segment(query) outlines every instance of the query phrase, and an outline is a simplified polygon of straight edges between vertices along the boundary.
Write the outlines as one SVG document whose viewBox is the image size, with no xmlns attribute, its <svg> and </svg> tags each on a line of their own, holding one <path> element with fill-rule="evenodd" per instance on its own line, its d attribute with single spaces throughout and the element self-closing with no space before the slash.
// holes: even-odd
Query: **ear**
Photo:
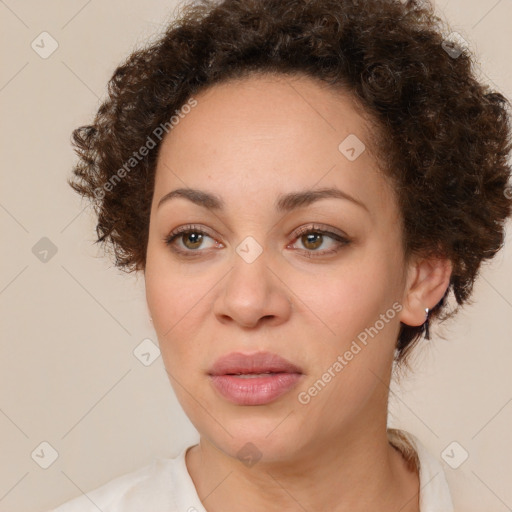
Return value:
<svg viewBox="0 0 512 512">
<path fill-rule="evenodd" d="M 400 321 L 409 326 L 420 326 L 425 322 L 426 316 L 425 308 L 433 309 L 444 295 L 450 283 L 450 279 L 452 271 L 452 265 L 450 260 L 441 258 L 433 258 L 413 258 L 408 265 L 406 284 L 402 303 L 403 308 L 400 314 Z"/>
</svg>

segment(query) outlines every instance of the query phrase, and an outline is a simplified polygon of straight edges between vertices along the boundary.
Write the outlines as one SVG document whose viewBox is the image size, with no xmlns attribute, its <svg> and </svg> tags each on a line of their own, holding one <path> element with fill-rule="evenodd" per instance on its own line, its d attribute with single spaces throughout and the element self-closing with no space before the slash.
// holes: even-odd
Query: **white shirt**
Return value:
<svg viewBox="0 0 512 512">
<path fill-rule="evenodd" d="M 199 498 L 193 482 L 187 470 L 185 459 L 186 453 L 190 445 L 173 458 L 156 458 L 149 464 L 135 471 L 118 477 L 90 492 L 63 504 L 51 512 L 122 512 L 139 512 L 143 511 L 160 512 L 206 512 Z M 414 449 L 418 457 L 419 463 L 420 497 L 420 512 L 453 512 L 453 506 L 445 475 L 442 466 L 416 437 L 406 431 L 400 431 Z"/>
</svg>

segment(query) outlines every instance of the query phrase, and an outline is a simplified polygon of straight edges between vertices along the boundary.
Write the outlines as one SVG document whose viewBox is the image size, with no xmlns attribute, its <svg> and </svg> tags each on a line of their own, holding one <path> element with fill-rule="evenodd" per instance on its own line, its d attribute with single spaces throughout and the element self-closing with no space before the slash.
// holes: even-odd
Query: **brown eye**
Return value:
<svg viewBox="0 0 512 512">
<path fill-rule="evenodd" d="M 308 250 L 315 250 L 321 246 L 323 242 L 323 235 L 320 233 L 311 233 L 302 236 L 301 239 L 303 246 Z"/>
<path fill-rule="evenodd" d="M 326 257 L 335 254 L 343 247 L 348 246 L 351 242 L 349 238 L 340 234 L 334 233 L 319 226 L 312 225 L 303 228 L 298 231 L 294 243 L 288 247 L 292 248 L 296 245 L 295 249 L 308 258 L 319 257 Z"/>
<path fill-rule="evenodd" d="M 189 249 L 196 249 L 200 247 L 203 241 L 203 234 L 196 232 L 190 232 L 182 234 L 182 241 L 184 246 Z"/>
<path fill-rule="evenodd" d="M 169 246 L 173 251 L 182 255 L 196 256 L 206 252 L 206 250 L 214 248 L 221 248 L 223 244 L 220 244 L 210 235 L 198 227 L 191 225 L 183 226 L 175 230 L 167 236 L 164 239 L 165 244 Z"/>
</svg>

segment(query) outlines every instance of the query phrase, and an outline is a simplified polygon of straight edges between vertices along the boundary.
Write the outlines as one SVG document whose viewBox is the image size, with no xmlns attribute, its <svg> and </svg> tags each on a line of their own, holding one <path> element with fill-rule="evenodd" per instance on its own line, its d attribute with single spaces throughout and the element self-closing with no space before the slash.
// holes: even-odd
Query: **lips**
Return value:
<svg viewBox="0 0 512 512">
<path fill-rule="evenodd" d="M 218 359 L 209 371 L 209 375 L 239 375 L 260 374 L 279 373 L 302 374 L 302 369 L 276 354 L 265 352 L 259 352 L 254 354 L 248 355 L 240 353 L 232 353 Z"/>
<path fill-rule="evenodd" d="M 232 353 L 217 360 L 208 373 L 213 386 L 223 398 L 238 405 L 264 405 L 272 402 L 295 387 L 303 375 L 300 368 L 278 355 L 267 352 L 260 352 L 250 355 L 239 353 Z"/>
</svg>

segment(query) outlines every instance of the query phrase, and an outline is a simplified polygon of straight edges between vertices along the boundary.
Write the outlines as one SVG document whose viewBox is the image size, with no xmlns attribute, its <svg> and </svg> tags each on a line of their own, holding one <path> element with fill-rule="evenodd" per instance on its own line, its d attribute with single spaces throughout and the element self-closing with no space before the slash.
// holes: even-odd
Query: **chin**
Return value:
<svg viewBox="0 0 512 512">
<path fill-rule="evenodd" d="M 242 436 L 231 439 L 226 443 L 222 442 L 216 445 L 218 449 L 222 451 L 227 455 L 238 460 L 245 465 L 249 467 L 257 463 L 267 463 L 286 462 L 291 460 L 296 457 L 297 453 L 300 449 L 295 439 L 290 439 L 276 438 L 271 440 L 262 435 L 259 439 L 251 436 Z"/>
<path fill-rule="evenodd" d="M 255 410 L 243 417 L 241 414 L 231 418 L 224 417 L 222 424 L 226 430 L 221 427 L 212 430 L 212 423 L 196 427 L 204 439 L 211 443 L 228 456 L 238 459 L 245 464 L 247 459 L 249 465 L 257 459 L 261 462 L 269 462 L 287 461 L 294 458 L 301 452 L 307 437 L 304 429 L 293 423 L 296 418 L 294 414 L 282 413 L 278 415 L 259 415 Z"/>
</svg>

